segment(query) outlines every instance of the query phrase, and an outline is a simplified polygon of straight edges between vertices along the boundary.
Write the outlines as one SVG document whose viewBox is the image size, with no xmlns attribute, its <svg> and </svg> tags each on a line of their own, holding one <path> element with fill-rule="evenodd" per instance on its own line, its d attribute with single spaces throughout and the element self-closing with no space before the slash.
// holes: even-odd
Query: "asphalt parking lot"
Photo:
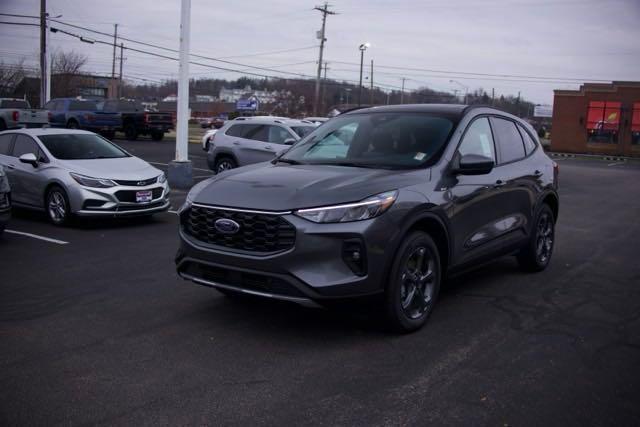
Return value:
<svg viewBox="0 0 640 427">
<path fill-rule="evenodd" d="M 177 216 L 169 212 L 150 220 L 107 221 L 60 229 L 47 224 L 41 214 L 17 211 L 8 229 L 50 240 L 10 232 L 0 239 L 0 425 L 66 424 L 173 425 L 181 424 L 259 425 L 639 425 L 640 414 L 640 165 L 564 158 L 560 163 L 561 204 L 555 252 L 549 269 L 536 275 L 519 272 L 515 260 L 508 257 L 448 283 L 426 328 L 412 335 L 398 336 L 387 333 L 363 313 L 305 308 L 271 301 L 236 301 L 176 277 L 173 259 L 177 245 Z M 175 152 L 172 142 L 116 141 L 126 149 L 163 169 Z M 196 180 L 210 176 L 201 147 L 191 144 Z M 172 208 L 180 205 L 186 193 L 173 192 Z"/>
</svg>

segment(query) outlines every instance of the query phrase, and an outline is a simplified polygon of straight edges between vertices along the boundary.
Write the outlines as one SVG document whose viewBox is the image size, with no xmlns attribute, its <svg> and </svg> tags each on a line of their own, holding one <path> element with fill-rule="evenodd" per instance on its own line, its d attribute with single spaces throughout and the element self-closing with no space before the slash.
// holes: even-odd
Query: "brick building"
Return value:
<svg viewBox="0 0 640 427">
<path fill-rule="evenodd" d="M 613 82 L 609 84 L 598 84 L 588 83 L 581 86 L 579 90 L 555 90 L 554 99 L 551 140 L 551 150 L 560 152 L 602 154 L 640 157 L 640 82 Z"/>
</svg>

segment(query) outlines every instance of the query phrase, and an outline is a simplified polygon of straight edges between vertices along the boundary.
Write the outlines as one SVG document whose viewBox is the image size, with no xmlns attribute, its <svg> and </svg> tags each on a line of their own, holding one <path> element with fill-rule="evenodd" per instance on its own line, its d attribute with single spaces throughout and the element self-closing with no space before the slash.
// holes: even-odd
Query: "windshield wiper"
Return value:
<svg viewBox="0 0 640 427">
<path fill-rule="evenodd" d="M 296 160 L 284 158 L 276 158 L 275 160 L 274 158 L 273 164 L 280 162 L 289 164 L 294 165 L 298 165 L 303 164 L 303 163 Z"/>
</svg>

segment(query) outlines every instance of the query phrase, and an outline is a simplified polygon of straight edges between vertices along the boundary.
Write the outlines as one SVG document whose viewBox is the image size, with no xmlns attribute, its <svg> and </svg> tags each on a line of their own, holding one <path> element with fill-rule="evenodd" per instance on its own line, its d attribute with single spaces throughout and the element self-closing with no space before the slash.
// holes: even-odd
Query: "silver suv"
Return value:
<svg viewBox="0 0 640 427">
<path fill-rule="evenodd" d="M 207 159 L 209 167 L 216 173 L 250 164 L 268 161 L 311 132 L 318 126 L 314 122 L 275 117 L 241 117 L 228 122 L 210 139 Z"/>
</svg>

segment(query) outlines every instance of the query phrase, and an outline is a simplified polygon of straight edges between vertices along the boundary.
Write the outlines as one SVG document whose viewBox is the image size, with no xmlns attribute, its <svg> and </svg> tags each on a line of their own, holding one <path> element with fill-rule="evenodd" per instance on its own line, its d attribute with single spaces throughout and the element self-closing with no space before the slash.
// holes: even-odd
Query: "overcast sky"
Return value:
<svg viewBox="0 0 640 427">
<path fill-rule="evenodd" d="M 365 64 L 374 59 L 374 83 L 385 84 L 385 89 L 400 86 L 404 76 L 407 90 L 424 86 L 445 91 L 484 88 L 489 94 L 494 87 L 497 95 L 516 95 L 520 90 L 523 97 L 538 103 L 552 103 L 554 89 L 579 87 L 563 79 L 640 80 L 640 0 L 376 0 L 356 1 L 332 0 L 331 7 L 339 14 L 328 17 L 325 58 L 329 63 L 328 77 L 338 79 L 357 80 L 359 75 L 359 44 L 366 41 L 372 45 L 365 55 Z M 321 14 L 312 8 L 321 1 L 295 0 L 246 0 L 242 1 L 192 0 L 191 52 L 231 61 L 314 76 L 318 54 L 316 32 L 321 27 Z M 63 15 L 59 20 L 113 34 L 113 23 L 119 23 L 119 35 L 176 49 L 179 42 L 180 0 L 48 0 L 48 10 L 51 15 Z M 12 63 L 25 56 L 25 64 L 36 66 L 39 46 L 38 27 L 22 27 L 0 24 L 0 59 Z M 177 62 L 125 51 L 124 75 L 131 79 L 156 81 L 177 77 Z M 59 33 L 51 36 L 51 49 L 75 50 L 89 55 L 87 71 L 110 74 L 112 49 L 105 45 L 91 45 Z M 39 13 L 39 0 L 0 0 L 0 13 L 35 15 Z M 191 77 L 237 78 L 241 74 L 218 71 L 192 64 Z M 554 81 L 541 83 L 533 78 L 482 77 L 460 73 L 475 73 L 558 78 Z M 54 24 L 71 32 L 107 41 L 108 37 Z M 206 63 L 242 70 L 251 70 L 246 67 L 199 60 Z M 1 21 L 36 22 L 32 20 L 1 16 Z M 305 49 L 268 55 L 254 55 L 274 50 Z M 256 71 L 264 74 L 286 76 L 272 71 Z M 126 46 L 149 49 L 126 42 Z M 420 69 L 405 70 L 378 66 Z"/>
</svg>

